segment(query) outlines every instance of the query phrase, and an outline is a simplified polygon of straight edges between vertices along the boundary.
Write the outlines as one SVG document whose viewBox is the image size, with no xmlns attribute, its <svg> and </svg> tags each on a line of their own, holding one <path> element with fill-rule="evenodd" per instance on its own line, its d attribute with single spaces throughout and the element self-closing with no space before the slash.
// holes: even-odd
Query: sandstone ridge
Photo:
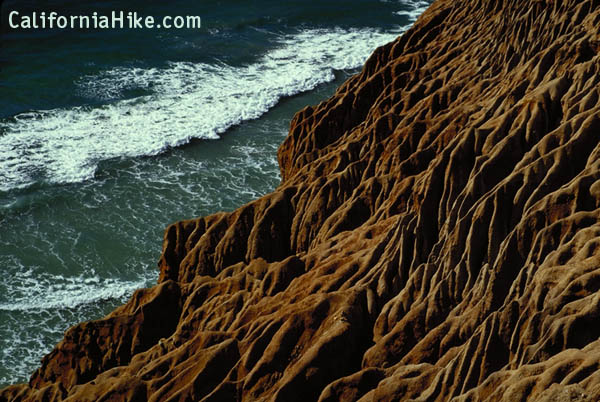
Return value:
<svg viewBox="0 0 600 402">
<path fill-rule="evenodd" d="M 76 325 L 43 361 L 28 383 L 0 390 L 0 400 L 89 401 L 257 401 L 600 401 L 600 59 L 600 3 L 595 0 L 437 0 L 405 35 L 375 51 L 359 74 L 345 82 L 331 99 L 298 112 L 278 153 L 283 181 L 276 191 L 234 211 L 172 224 L 165 233 L 158 286 L 136 292 L 129 302 L 101 320 Z"/>
</svg>

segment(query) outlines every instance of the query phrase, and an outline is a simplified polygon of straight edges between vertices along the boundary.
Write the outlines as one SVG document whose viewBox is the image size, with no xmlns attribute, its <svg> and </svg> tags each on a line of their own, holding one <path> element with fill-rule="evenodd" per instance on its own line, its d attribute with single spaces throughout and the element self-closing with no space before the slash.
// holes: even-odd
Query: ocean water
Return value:
<svg viewBox="0 0 600 402">
<path fill-rule="evenodd" d="M 297 110 L 327 98 L 348 77 L 356 72 L 373 50 L 399 36 L 430 3 L 422 0 L 361 0 L 305 2 L 245 1 L 138 1 L 4 0 L 0 44 L 0 386 L 27 381 L 41 359 L 61 339 L 65 330 L 78 322 L 99 318 L 127 300 L 135 289 L 155 284 L 164 228 L 171 222 L 224 210 L 229 211 L 274 189 L 280 180 L 275 151 L 287 133 L 290 119 Z M 201 15 L 201 30 L 10 30 L 5 16 L 14 9 L 23 15 L 35 11 L 56 11 L 66 15 L 136 11 L 143 15 Z"/>
</svg>

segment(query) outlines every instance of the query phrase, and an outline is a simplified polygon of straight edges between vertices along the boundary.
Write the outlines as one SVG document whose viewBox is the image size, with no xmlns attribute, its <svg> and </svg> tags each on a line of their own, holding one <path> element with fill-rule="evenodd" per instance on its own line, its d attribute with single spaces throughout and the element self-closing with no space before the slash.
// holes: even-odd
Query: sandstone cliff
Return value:
<svg viewBox="0 0 600 402">
<path fill-rule="evenodd" d="M 166 229 L 158 286 L 136 292 L 129 302 L 105 318 L 71 328 L 26 385 L 11 386 L 0 393 L 0 400 L 272 401 L 390 401 L 600 401 L 600 57 L 600 3 L 596 0 L 437 0 L 406 35 L 374 52 L 360 73 L 346 82 L 330 100 L 298 112 L 278 153 L 283 180 L 277 191 L 234 211 L 177 223 Z"/>
</svg>

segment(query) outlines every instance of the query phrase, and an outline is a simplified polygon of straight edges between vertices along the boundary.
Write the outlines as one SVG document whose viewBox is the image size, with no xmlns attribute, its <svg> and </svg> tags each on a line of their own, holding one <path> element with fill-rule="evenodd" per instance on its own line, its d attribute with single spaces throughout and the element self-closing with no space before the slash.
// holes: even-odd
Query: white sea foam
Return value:
<svg viewBox="0 0 600 402">
<path fill-rule="evenodd" d="M 293 36 L 281 38 L 278 48 L 263 56 L 257 63 L 240 67 L 234 67 L 224 64 L 217 65 L 184 63 L 171 63 L 167 68 L 133 69 L 118 68 L 93 77 L 83 77 L 80 82 L 81 89 L 91 95 L 109 98 L 128 88 L 141 88 L 150 94 L 97 107 L 80 107 L 25 113 L 0 123 L 0 153 L 0 190 L 6 191 L 12 188 L 28 186 L 40 180 L 58 183 L 79 182 L 93 177 L 99 162 L 118 157 L 130 157 L 159 154 L 168 148 L 184 144 L 194 138 L 214 139 L 229 128 L 244 121 L 261 117 L 282 98 L 313 89 L 320 84 L 334 79 L 334 71 L 359 67 L 376 47 L 394 39 L 400 32 L 384 33 L 374 29 L 329 29 L 303 31 Z"/>
<path fill-rule="evenodd" d="M 11 279 L 8 294 L 3 296 L 0 302 L 0 311 L 16 312 L 21 311 L 35 311 L 35 312 L 65 309 L 71 309 L 105 300 L 121 300 L 131 294 L 134 290 L 144 287 L 147 283 L 147 277 L 136 281 L 129 281 L 107 278 L 103 279 L 95 275 L 87 274 L 75 277 L 68 277 L 43 273 L 33 274 L 29 271 L 16 273 Z"/>
<path fill-rule="evenodd" d="M 414 23 L 417 19 L 430 5 L 430 1 L 418 0 L 403 0 L 402 2 L 403 10 L 395 12 L 396 15 L 403 16 L 407 17 L 410 23 Z"/>
<path fill-rule="evenodd" d="M 134 290 L 149 285 L 149 278 L 142 278 L 138 281 L 127 281 L 115 279 L 104 279 L 89 273 L 74 277 L 20 270 L 11 276 L 10 285 L 0 297 L 0 328 L 2 335 L 0 342 L 0 384 L 8 384 L 17 381 L 26 381 L 28 376 L 39 363 L 40 359 L 52 349 L 52 345 L 59 341 L 64 331 L 73 323 L 86 320 L 93 316 L 99 317 L 103 315 L 103 301 L 111 304 L 123 302 Z"/>
<path fill-rule="evenodd" d="M 17 381 L 26 381 L 27 377 L 39 363 L 41 357 L 50 351 L 53 344 L 59 341 L 64 331 L 73 323 L 86 320 L 93 316 L 99 317 L 103 315 L 104 301 L 110 304 L 121 303 L 137 289 L 146 286 L 150 283 L 150 276 L 156 276 L 149 273 L 147 278 L 141 277 L 137 280 L 102 278 L 89 271 L 76 276 L 55 275 L 21 268 L 11 274 L 9 280 L 0 282 L 0 287 L 3 291 L 0 295 L 0 329 L 2 336 L 0 343 L 0 384 L 8 384 Z"/>
</svg>

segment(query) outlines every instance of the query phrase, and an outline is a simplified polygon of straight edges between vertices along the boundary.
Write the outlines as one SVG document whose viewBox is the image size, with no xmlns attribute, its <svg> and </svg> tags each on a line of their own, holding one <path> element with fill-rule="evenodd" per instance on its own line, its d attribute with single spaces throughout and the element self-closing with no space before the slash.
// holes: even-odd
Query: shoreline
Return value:
<svg viewBox="0 0 600 402">
<path fill-rule="evenodd" d="M 118 194 L 110 196 L 109 188 L 115 185 L 121 176 L 133 178 L 137 171 L 145 170 L 143 177 L 164 178 L 163 174 L 166 170 L 170 160 L 190 160 L 183 165 L 188 167 L 187 181 L 193 182 L 200 188 L 208 185 L 208 178 L 203 175 L 194 174 L 191 163 L 203 160 L 211 165 L 202 168 L 215 170 L 222 161 L 213 157 L 220 154 L 219 158 L 230 158 L 237 153 L 230 151 L 224 151 L 242 147 L 246 149 L 254 149 L 257 166 L 262 165 L 261 169 L 267 169 L 278 176 L 279 172 L 278 166 L 270 166 L 266 161 L 262 161 L 258 151 L 264 147 L 272 148 L 272 159 L 276 160 L 276 148 L 284 137 L 271 130 L 287 130 L 287 125 L 279 122 L 289 119 L 298 108 L 302 105 L 323 97 L 328 93 L 332 93 L 339 83 L 344 81 L 339 77 L 336 81 L 325 84 L 314 90 L 283 99 L 278 105 L 258 119 L 247 122 L 232 128 L 216 143 L 201 143 L 193 143 L 171 150 L 169 154 L 161 154 L 142 161 L 134 160 L 112 163 L 106 167 L 107 172 L 100 168 L 101 178 L 88 183 L 66 184 L 58 188 L 51 186 L 47 188 L 24 190 L 33 192 L 30 196 L 31 200 L 18 208 L 23 211 L 17 214 L 12 206 L 13 213 L 6 215 L 20 221 L 22 213 L 32 210 L 43 210 L 64 202 L 68 201 L 76 205 L 81 204 L 80 209 L 89 209 L 84 205 L 92 203 L 94 194 L 103 194 L 110 198 L 120 199 Z M 69 326 L 91 319 L 99 319 L 127 301 L 133 292 L 133 288 L 124 299 L 122 296 L 105 300 L 104 298 L 98 306 L 98 311 L 84 312 L 94 308 L 88 307 L 89 303 L 84 301 L 76 306 L 72 305 L 72 300 L 78 293 L 71 295 L 65 293 L 66 301 L 58 299 L 62 293 L 49 294 L 56 285 L 49 282 L 47 291 L 40 290 L 39 296 L 29 293 L 28 299 L 32 299 L 30 303 L 46 303 L 50 300 L 56 300 L 57 307 L 52 309 L 58 311 L 61 315 L 70 314 L 69 310 L 84 311 L 78 317 L 73 319 Z M 250 184 L 246 196 L 241 191 L 232 190 L 230 196 L 226 197 L 221 196 L 209 201 L 198 199 L 188 195 L 189 199 L 186 203 L 183 198 L 176 205 L 188 205 L 188 211 L 178 213 L 182 217 L 196 215 L 205 215 L 217 212 L 221 210 L 229 212 L 250 201 L 274 189 L 279 181 L 278 177 L 273 177 L 269 189 L 264 189 L 262 194 L 257 193 L 259 187 L 256 183 Z M 137 265 L 145 265 L 149 267 L 141 272 L 139 267 L 133 267 L 127 268 L 133 273 L 145 275 L 145 286 L 150 286 L 157 281 L 158 273 L 154 263 L 158 260 L 160 253 L 158 246 L 162 239 L 163 228 L 156 230 L 142 242 L 144 249 L 150 250 L 152 255 L 143 254 L 136 258 Z M 88 294 L 104 293 L 111 293 L 114 289 L 130 288 L 132 283 L 137 280 L 135 277 L 127 278 L 126 282 L 120 284 L 123 274 L 115 275 L 116 282 L 112 281 L 112 277 L 96 277 L 94 283 L 99 288 L 87 289 L 80 297 L 85 298 Z M 55 340 L 50 344 L 46 353 L 39 354 L 37 361 L 50 352 L 52 347 L 63 337 L 63 331 L 58 332 L 54 331 L 53 335 Z M 108 211 L 113 208 L 112 203 L 103 208 L 100 202 L 90 205 L 95 209 L 102 208 Z M 20 378 L 26 382 L 39 363 L 30 363 L 33 371 Z M 70 284 L 69 277 L 55 279 L 58 284 Z M 266 180 L 270 174 L 266 172 L 260 176 L 257 171 L 256 180 Z M 7 299 L 11 306 L 15 306 L 17 312 L 22 310 L 22 306 L 16 306 L 17 301 Z M 166 219 L 161 216 L 165 227 L 179 218 Z M 161 165 L 165 165 L 165 169 L 158 169 L 149 167 L 157 164 L 157 157 Z M 115 237 L 124 241 L 128 235 L 115 233 Z M 48 200 L 40 201 L 40 192 L 48 194 Z M 100 224 L 91 218 L 88 223 L 94 227 Z M 198 205 L 203 209 L 193 211 L 189 206 Z M 48 310 L 43 304 L 37 305 L 36 309 Z M 80 281 L 93 279 L 83 275 Z M 0 303 L 0 311 L 6 313 L 11 311 L 2 309 L 2 303 Z M 11 383 L 0 384 L 0 388 L 11 385 Z M 262 137 L 266 138 L 264 143 L 256 140 Z M 30 289 L 35 288 L 34 284 L 27 284 Z M 222 180 L 234 180 L 224 176 Z M 145 194 L 145 198 L 151 198 L 151 194 Z M 175 169 L 183 172 L 184 167 Z M 47 313 L 40 316 L 52 315 L 54 313 Z M 176 182 L 172 182 L 169 186 L 175 186 Z M 153 222 L 160 217 L 151 218 Z M 22 242 L 24 247 L 26 243 L 25 238 Z M 69 196 L 69 194 L 79 194 L 76 196 Z M 243 174 L 249 175 L 252 170 Z M 127 172 L 125 175 L 116 172 Z M 10 227 L 10 221 L 5 224 Z M 211 212 L 210 208 L 217 208 Z M 141 264 L 144 260 L 148 264 Z M 147 188 L 151 192 L 155 190 Z M 136 290 L 141 286 L 135 286 Z M 154 223 L 152 227 L 158 226 Z"/>
</svg>

